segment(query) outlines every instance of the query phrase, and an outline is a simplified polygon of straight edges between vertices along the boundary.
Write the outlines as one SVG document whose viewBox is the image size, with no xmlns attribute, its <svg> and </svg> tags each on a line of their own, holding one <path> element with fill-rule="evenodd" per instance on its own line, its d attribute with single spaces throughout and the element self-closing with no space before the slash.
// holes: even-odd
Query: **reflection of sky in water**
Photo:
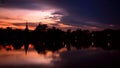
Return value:
<svg viewBox="0 0 120 68">
<path fill-rule="evenodd" d="M 92 47 L 90 47 L 85 49 L 82 48 L 81 50 L 76 50 L 75 48 L 71 48 L 72 50 L 73 51 L 69 51 L 68 52 L 66 48 L 63 48 L 59 50 L 54 53 L 50 51 L 46 51 L 46 54 L 39 54 L 33 49 L 28 49 L 28 52 L 26 56 L 24 49 L 18 50 L 14 50 L 6 51 L 6 50 L 2 48 L 1 50 L 0 48 L 0 66 L 4 66 L 11 65 L 13 66 L 18 65 L 16 66 L 25 65 L 29 65 L 27 66 L 34 65 L 39 65 L 38 68 L 42 65 L 44 65 L 45 68 L 48 66 L 48 68 L 56 66 L 60 68 L 68 68 L 68 67 L 72 68 L 76 68 L 76 66 L 80 66 L 78 68 L 81 66 L 86 68 L 90 67 L 94 67 L 96 64 L 96 68 L 100 66 L 101 66 L 101 68 L 105 67 L 103 66 L 109 66 L 105 68 L 107 68 L 112 67 L 110 66 L 114 64 L 112 63 L 116 63 L 116 60 L 119 64 L 120 60 L 120 51 L 118 50 L 104 50 L 100 48 Z"/>
<path fill-rule="evenodd" d="M 50 51 L 46 51 L 46 54 L 38 54 L 35 50 L 31 49 L 33 50 L 28 50 L 28 52 L 26 56 L 24 49 L 23 51 L 23 49 L 19 50 L 14 50 L 6 51 L 5 49 L 1 49 L 0 52 L 0 66 L 3 65 L 22 65 L 35 64 L 50 65 L 54 65 L 50 62 L 53 61 L 55 58 L 58 59 L 59 55 L 58 53 L 53 53 Z"/>
</svg>

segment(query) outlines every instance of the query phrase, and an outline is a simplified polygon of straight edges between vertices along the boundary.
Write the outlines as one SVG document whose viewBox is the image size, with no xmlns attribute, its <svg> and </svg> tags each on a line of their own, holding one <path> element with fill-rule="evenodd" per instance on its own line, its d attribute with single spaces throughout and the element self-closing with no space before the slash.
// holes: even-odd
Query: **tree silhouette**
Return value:
<svg viewBox="0 0 120 68">
<path fill-rule="evenodd" d="M 78 49 L 89 47 L 89 46 L 100 47 L 104 49 L 120 49 L 120 40 L 117 39 L 120 39 L 120 30 L 104 29 L 106 30 L 98 31 L 93 31 L 91 32 L 87 30 L 84 30 L 78 29 L 74 31 L 69 30 L 65 31 L 63 31 L 55 27 L 49 28 L 48 27 L 46 24 L 38 24 L 38 26 L 34 29 L 36 30 L 29 30 L 28 25 L 30 24 L 26 23 L 26 26 L 24 30 L 17 29 L 13 29 L 10 27 L 8 27 L 5 29 L 0 28 L 0 45 L 2 45 L 4 47 L 12 45 L 14 49 L 20 49 L 23 45 L 25 49 L 25 53 L 27 54 L 27 49 L 28 51 L 29 44 L 33 44 L 35 49 L 38 53 L 45 53 L 46 50 L 50 50 L 54 52 L 60 49 L 61 48 L 65 47 L 69 50 L 71 50 L 71 46 L 76 47 Z"/>
</svg>

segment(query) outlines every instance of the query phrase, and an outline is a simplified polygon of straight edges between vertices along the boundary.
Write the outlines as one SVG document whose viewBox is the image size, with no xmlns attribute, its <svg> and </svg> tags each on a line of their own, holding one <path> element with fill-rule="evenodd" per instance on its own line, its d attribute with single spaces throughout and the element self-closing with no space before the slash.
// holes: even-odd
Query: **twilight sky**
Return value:
<svg viewBox="0 0 120 68">
<path fill-rule="evenodd" d="M 0 0 L 0 27 L 5 28 L 9 26 L 10 27 L 17 28 L 21 28 L 21 29 L 25 28 L 25 23 L 28 22 L 29 24 L 30 29 L 34 29 L 40 22 L 44 24 L 48 24 L 48 26 L 55 26 L 59 28 L 65 29 L 69 28 L 74 29 L 79 28 L 83 29 L 96 30 L 107 29 L 105 28 L 119 29 L 120 27 L 120 4 L 119 0 Z"/>
</svg>

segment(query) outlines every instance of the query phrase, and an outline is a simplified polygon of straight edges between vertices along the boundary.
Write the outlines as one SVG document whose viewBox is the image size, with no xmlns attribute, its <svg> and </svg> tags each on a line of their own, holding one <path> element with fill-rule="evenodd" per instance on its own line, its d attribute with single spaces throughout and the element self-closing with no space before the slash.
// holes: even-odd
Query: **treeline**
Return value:
<svg viewBox="0 0 120 68">
<path fill-rule="evenodd" d="M 99 47 L 103 48 L 104 49 L 120 49 L 120 30 L 104 29 L 106 30 L 100 31 L 95 31 L 89 32 L 91 31 L 78 29 L 76 31 L 66 30 L 68 31 L 63 31 L 55 27 L 51 28 L 48 28 L 47 25 L 43 25 L 39 24 L 36 28 L 35 30 L 31 31 L 28 29 L 28 25 L 27 24 L 25 30 L 15 29 L 9 28 L 9 27 L 5 29 L 0 29 L 0 45 L 2 45 L 4 47 L 8 45 L 12 45 L 14 48 L 15 49 L 20 49 L 24 44 L 25 50 L 27 53 L 28 47 L 29 44 L 33 44 L 34 46 L 34 47 L 38 53 L 42 52 L 46 52 L 44 51 L 47 50 L 55 51 L 66 46 L 69 51 L 71 48 L 71 46 L 76 47 L 78 49 L 82 48 L 86 48 L 90 46 Z"/>
</svg>

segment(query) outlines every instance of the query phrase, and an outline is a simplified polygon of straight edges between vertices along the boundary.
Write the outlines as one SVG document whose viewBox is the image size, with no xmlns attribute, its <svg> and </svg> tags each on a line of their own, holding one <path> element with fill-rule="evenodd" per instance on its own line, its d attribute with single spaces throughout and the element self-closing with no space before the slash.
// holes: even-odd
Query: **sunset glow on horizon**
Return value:
<svg viewBox="0 0 120 68">
<path fill-rule="evenodd" d="M 59 10 L 55 9 L 47 10 L 31 10 L 17 9 L 12 9 L 0 8 L 1 13 L 0 14 L 0 20 L 1 24 L 0 22 L 0 27 L 4 28 L 9 27 L 17 28 L 24 29 L 25 28 L 25 24 L 26 22 L 30 23 L 34 23 L 36 25 L 40 23 L 43 24 L 49 24 L 47 25 L 52 24 L 57 24 L 58 22 L 56 21 L 60 21 L 62 16 L 64 15 L 54 14 L 53 13 Z M 34 26 L 29 26 L 31 30 L 32 29 L 33 30 L 36 26 L 32 25 Z M 15 24 L 19 23 L 19 25 L 15 25 L 12 23 L 17 23 Z M 20 24 L 21 22 L 21 26 Z M 24 22 L 24 26 L 23 24 Z M 63 26 L 64 28 L 64 25 Z"/>
<path fill-rule="evenodd" d="M 0 3 L 0 28 L 4 28 L 9 27 L 23 29 L 25 28 L 25 24 L 26 22 L 30 23 L 29 28 L 33 30 L 39 23 L 44 24 L 46 24 L 51 27 L 52 26 L 54 26 L 61 29 L 78 29 L 76 28 L 91 30 L 96 30 L 109 29 L 107 28 L 114 29 L 119 29 L 119 14 L 115 12 L 118 10 L 114 8 L 118 8 L 117 6 L 109 4 L 112 3 L 108 1 L 99 1 L 99 3 L 95 1 L 90 1 L 92 2 L 79 0 L 78 1 L 74 1 L 70 0 L 70 2 L 62 0 L 50 0 L 52 1 L 46 0 L 1 0 Z M 106 5 L 106 9 L 104 9 L 104 7 L 102 4 Z M 113 8 L 108 8 L 110 7 L 115 7 Z M 116 2 L 113 2 L 114 3 L 116 4 Z"/>
</svg>

